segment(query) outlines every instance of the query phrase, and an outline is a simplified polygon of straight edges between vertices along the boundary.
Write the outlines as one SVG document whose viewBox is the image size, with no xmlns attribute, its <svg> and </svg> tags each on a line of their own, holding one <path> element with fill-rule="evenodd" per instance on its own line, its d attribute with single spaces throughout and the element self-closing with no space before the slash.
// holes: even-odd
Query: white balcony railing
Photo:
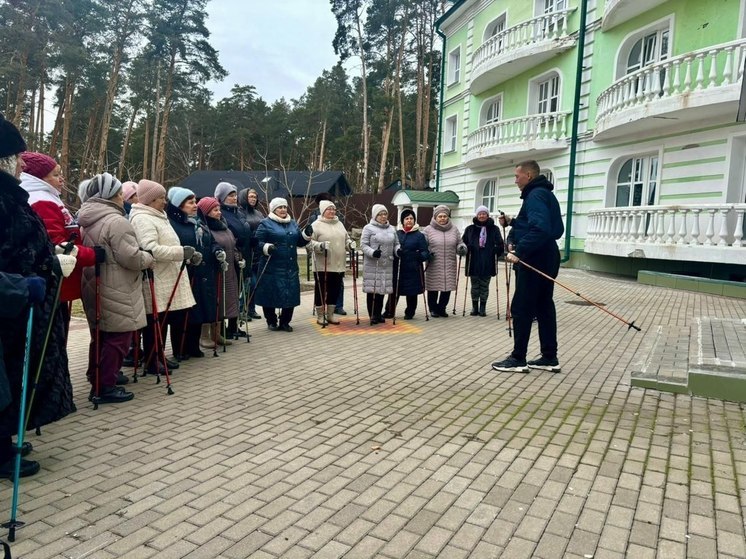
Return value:
<svg viewBox="0 0 746 559">
<path fill-rule="evenodd" d="M 497 122 L 480 127 L 468 136 L 467 145 L 467 152 L 490 148 L 498 148 L 515 144 L 528 144 L 538 142 L 558 142 L 567 138 L 569 114 L 568 112 L 556 112 L 531 115 Z"/>
<path fill-rule="evenodd" d="M 651 206 L 618 207 L 594 210 L 589 213 L 586 237 L 586 252 L 629 256 L 641 249 L 647 258 L 708 260 L 733 263 L 746 263 L 746 242 L 744 238 L 744 216 L 746 212 L 746 204 L 736 204 Z M 715 249 L 721 252 L 717 257 L 711 256 Z"/>
<path fill-rule="evenodd" d="M 743 59 L 746 39 L 738 40 L 706 48 L 653 64 L 619 79 L 599 96 L 597 102 L 598 107 L 597 126 L 603 128 L 605 119 L 618 112 L 643 106 L 650 103 L 696 92 L 705 92 L 736 83 L 742 78 Z"/>
<path fill-rule="evenodd" d="M 551 42 L 567 36 L 568 32 L 568 17 L 577 8 L 572 8 L 550 13 L 531 19 L 498 33 L 483 43 L 475 52 L 472 58 L 473 72 L 478 72 L 478 67 L 494 58 L 510 53 L 522 47 L 544 42 Z"/>
</svg>

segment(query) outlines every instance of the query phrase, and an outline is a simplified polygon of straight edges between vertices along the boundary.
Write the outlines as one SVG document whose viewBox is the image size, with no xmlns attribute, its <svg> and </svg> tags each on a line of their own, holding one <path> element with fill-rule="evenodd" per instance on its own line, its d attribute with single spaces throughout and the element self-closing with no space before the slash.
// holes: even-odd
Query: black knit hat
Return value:
<svg viewBox="0 0 746 559">
<path fill-rule="evenodd" d="M 15 125 L 11 122 L 6 120 L 2 114 L 0 114 L 0 158 L 4 158 L 22 153 L 27 150 L 27 146 L 23 138 Z"/>
</svg>

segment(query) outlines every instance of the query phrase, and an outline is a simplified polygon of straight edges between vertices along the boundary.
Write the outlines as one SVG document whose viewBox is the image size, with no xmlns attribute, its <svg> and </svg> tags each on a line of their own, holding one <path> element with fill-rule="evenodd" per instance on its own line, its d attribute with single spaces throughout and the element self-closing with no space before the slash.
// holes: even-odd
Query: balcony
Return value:
<svg viewBox="0 0 746 559">
<path fill-rule="evenodd" d="M 597 113 L 594 139 L 599 140 L 633 134 L 637 135 L 657 129 L 701 121 L 713 122 L 735 119 L 738 105 L 743 68 L 743 61 L 746 38 L 709 47 L 651 65 L 621 78 L 599 96 L 597 103 Z"/>
<path fill-rule="evenodd" d="M 482 126 L 468 136 L 465 163 L 472 167 L 491 164 L 498 160 L 522 158 L 528 155 L 537 156 L 542 153 L 567 148 L 569 112 L 556 112 L 539 114 L 501 121 Z"/>
<path fill-rule="evenodd" d="M 608 208 L 590 211 L 585 247 L 587 253 L 627 257 L 746 265 L 746 243 L 744 239 L 744 215 L 746 211 L 746 203 L 734 204 L 704 205 L 648 206 Z"/>
<path fill-rule="evenodd" d="M 639 0 L 607 0 L 602 19 L 602 28 L 604 31 L 631 19 L 667 1 L 668 0 L 647 0 L 643 2 Z"/>
<path fill-rule="evenodd" d="M 568 35 L 568 17 L 576 8 L 554 12 L 537 17 L 505 30 L 490 38 L 475 51 L 472 58 L 472 64 L 470 90 L 472 94 L 476 95 L 498 84 L 546 61 L 559 53 L 571 48 L 576 44 L 576 37 Z"/>
</svg>

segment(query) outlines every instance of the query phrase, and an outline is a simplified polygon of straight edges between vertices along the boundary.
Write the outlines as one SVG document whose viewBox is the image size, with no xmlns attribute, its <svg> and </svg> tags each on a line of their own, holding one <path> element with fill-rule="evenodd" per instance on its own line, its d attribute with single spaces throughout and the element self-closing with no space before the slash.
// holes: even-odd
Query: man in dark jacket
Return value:
<svg viewBox="0 0 746 559">
<path fill-rule="evenodd" d="M 514 333 L 514 347 L 510 357 L 492 364 L 493 370 L 505 372 L 528 372 L 530 368 L 559 372 L 560 368 L 557 356 L 557 337 L 556 312 L 553 300 L 553 282 L 520 265 L 521 260 L 554 278 L 558 275 L 560 260 L 559 250 L 556 241 L 565 232 L 558 201 L 552 192 L 553 186 L 540 172 L 540 168 L 536 161 L 526 161 L 515 167 L 515 182 L 521 192 L 522 205 L 517 216 L 512 219 L 502 215 L 499 220 L 503 226 L 510 225 L 512 229 L 508 237 L 508 253 L 505 258 L 516 265 L 516 286 L 511 305 Z M 538 322 L 541 358 L 526 362 L 527 349 L 534 317 Z"/>
</svg>

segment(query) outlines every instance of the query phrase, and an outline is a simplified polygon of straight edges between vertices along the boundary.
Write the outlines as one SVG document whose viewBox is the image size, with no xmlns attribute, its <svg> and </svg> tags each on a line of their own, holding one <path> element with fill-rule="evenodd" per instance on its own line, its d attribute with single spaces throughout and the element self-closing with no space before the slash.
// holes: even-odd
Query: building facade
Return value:
<svg viewBox="0 0 746 559">
<path fill-rule="evenodd" d="M 453 216 L 464 225 L 470 221 L 475 207 L 484 204 L 494 213 L 514 214 L 521 205 L 513 175 L 515 163 L 535 158 L 554 185 L 570 235 L 559 241 L 574 264 L 621 273 L 633 273 L 639 269 L 678 271 L 744 281 L 746 274 L 746 242 L 744 235 L 746 204 L 746 126 L 737 120 L 746 52 L 746 0 L 462 0 L 454 3 L 437 24 L 444 43 L 444 60 L 438 189 L 454 191 L 461 201 Z"/>
</svg>

